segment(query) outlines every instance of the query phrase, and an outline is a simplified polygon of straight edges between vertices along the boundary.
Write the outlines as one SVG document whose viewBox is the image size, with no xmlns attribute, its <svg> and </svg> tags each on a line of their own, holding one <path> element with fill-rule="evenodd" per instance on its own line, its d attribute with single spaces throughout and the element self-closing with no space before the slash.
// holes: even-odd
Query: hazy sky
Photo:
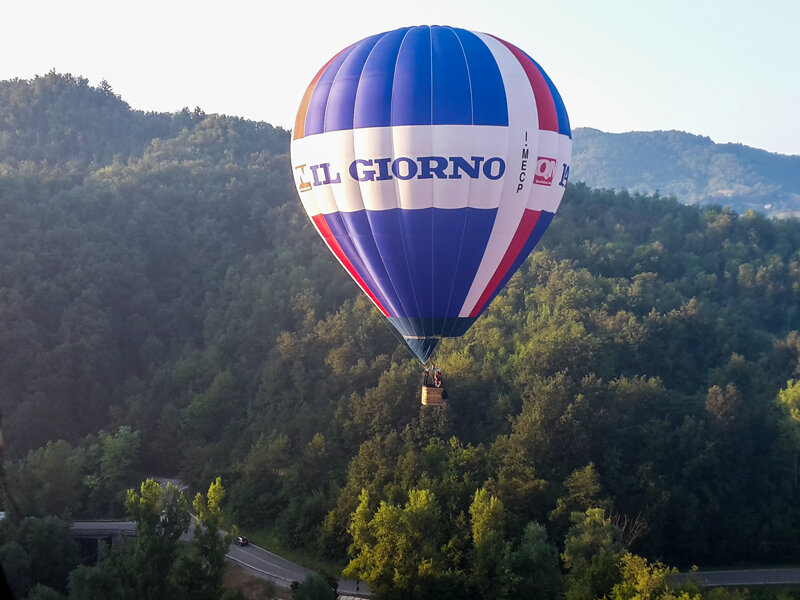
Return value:
<svg viewBox="0 0 800 600">
<path fill-rule="evenodd" d="M 135 109 L 173 112 L 185 106 L 291 127 L 303 91 L 320 67 L 340 49 L 371 34 L 407 25 L 441 24 L 492 33 L 524 49 L 548 72 L 564 99 L 573 127 L 588 126 L 611 132 L 638 130 L 677 129 L 708 136 L 718 142 L 736 142 L 787 154 L 800 154 L 800 2 L 793 0 L 405 0 L 398 1 L 304 0 L 142 0 L 121 3 L 110 0 L 0 0 L 0 79 L 29 78 L 52 70 L 84 76 L 94 86 L 104 79 Z"/>
</svg>

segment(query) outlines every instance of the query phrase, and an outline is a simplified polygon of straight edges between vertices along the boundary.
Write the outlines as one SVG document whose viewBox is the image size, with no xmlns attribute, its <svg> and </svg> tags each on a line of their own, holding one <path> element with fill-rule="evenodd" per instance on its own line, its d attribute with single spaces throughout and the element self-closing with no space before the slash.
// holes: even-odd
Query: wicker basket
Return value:
<svg viewBox="0 0 800 600">
<path fill-rule="evenodd" d="M 444 388 L 431 386 L 423 386 L 421 393 L 421 404 L 427 406 L 441 406 L 443 403 L 443 396 Z"/>
</svg>

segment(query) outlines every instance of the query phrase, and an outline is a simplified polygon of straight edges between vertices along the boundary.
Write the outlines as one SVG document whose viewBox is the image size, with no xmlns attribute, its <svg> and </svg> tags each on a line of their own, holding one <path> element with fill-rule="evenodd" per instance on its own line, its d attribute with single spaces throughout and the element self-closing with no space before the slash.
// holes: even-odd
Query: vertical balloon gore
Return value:
<svg viewBox="0 0 800 600">
<path fill-rule="evenodd" d="M 296 187 L 304 207 L 320 235 L 349 274 L 406 341 L 421 362 L 427 362 L 441 338 L 461 336 L 482 313 L 530 253 L 554 217 L 568 181 L 571 158 L 571 133 L 567 113 L 556 89 L 541 67 L 520 49 L 493 36 L 450 27 L 422 26 L 403 28 L 371 36 L 344 49 L 324 65 L 311 82 L 300 105 L 293 134 L 291 157 Z"/>
</svg>

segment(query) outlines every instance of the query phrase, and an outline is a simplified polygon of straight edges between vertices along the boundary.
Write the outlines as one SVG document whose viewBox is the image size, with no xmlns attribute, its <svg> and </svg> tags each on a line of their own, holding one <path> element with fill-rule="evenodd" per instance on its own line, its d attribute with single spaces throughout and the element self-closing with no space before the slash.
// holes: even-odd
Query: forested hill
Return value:
<svg viewBox="0 0 800 600">
<path fill-rule="evenodd" d="M 0 394 L 10 484 L 27 514 L 90 516 L 121 511 L 118 493 L 146 473 L 178 474 L 199 489 L 221 474 L 228 492 L 226 510 L 245 532 L 267 530 L 287 543 L 343 560 L 353 539 L 353 518 L 376 531 L 380 503 L 418 544 L 402 555 L 367 548 L 380 540 L 359 536 L 352 576 L 431 566 L 406 581 L 473 590 L 457 597 L 556 597 L 562 585 L 558 558 L 570 531 L 598 526 L 615 545 L 677 564 L 800 560 L 797 461 L 800 384 L 786 382 L 800 375 L 800 223 L 722 209 L 685 206 L 674 200 L 571 186 L 539 249 L 463 339 L 443 341 L 437 357 L 450 396 L 445 409 L 419 408 L 420 369 L 317 237 L 304 214 L 291 180 L 288 131 L 265 124 L 195 111 L 151 115 L 131 110 L 106 84 L 95 89 L 79 78 L 52 73 L 34 80 L 0 82 Z M 529 567 L 532 552 L 552 567 L 548 580 Z M 370 564 L 381 557 L 406 559 L 408 564 Z"/>
<path fill-rule="evenodd" d="M 115 161 L 124 163 L 133 158 L 140 158 L 150 147 L 153 140 L 173 138 L 185 131 L 191 130 L 207 117 L 199 107 L 191 111 L 186 108 L 174 114 L 135 111 L 115 93 L 105 80 L 97 87 L 90 86 L 85 78 L 52 73 L 29 80 L 0 81 L 0 164 L 24 170 L 32 165 L 38 170 L 70 171 L 73 175 L 88 174 Z M 237 128 L 235 136 L 221 149 L 218 144 L 206 144 L 206 148 L 239 155 L 267 151 L 276 154 L 285 152 L 289 134 L 264 123 L 246 122 L 240 118 L 224 118 L 220 119 Z"/>
<path fill-rule="evenodd" d="M 800 215 L 800 157 L 777 154 L 739 144 L 717 144 L 708 138 L 677 131 L 632 132 L 612 134 L 589 128 L 577 128 L 574 133 L 572 181 L 582 181 L 591 187 L 624 190 L 646 194 L 658 193 L 675 197 L 686 204 L 717 204 L 730 207 L 741 214 L 750 209 L 772 216 Z"/>
<path fill-rule="evenodd" d="M 87 79 L 51 74 L 29 80 L 4 81 L 0 86 L 0 159 L 4 164 L 16 167 L 32 163 L 40 167 L 70 166 L 80 170 L 110 164 L 115 157 L 123 161 L 134 155 L 141 155 L 153 138 L 168 137 L 178 132 L 184 124 L 191 124 L 192 115 L 187 110 L 177 118 L 167 114 L 146 114 L 133 110 L 104 82 L 97 88 L 89 87 Z"/>
<path fill-rule="evenodd" d="M 272 282 L 270 323 L 260 333 L 274 340 L 281 328 L 280 314 L 293 295 L 307 289 L 306 280 L 297 288 L 290 283 L 293 269 L 314 270 L 306 248 L 311 237 L 291 202 L 292 190 L 286 154 L 289 138 L 287 131 L 235 118 L 204 115 L 199 109 L 171 114 L 149 114 L 132 110 L 105 85 L 90 87 L 85 79 L 51 73 L 30 81 L 0 82 L 0 321 L 0 403 L 9 426 L 5 435 L 20 451 L 60 438 L 73 440 L 110 422 L 109 408 L 122 399 L 120 385 L 146 377 L 158 362 L 203 346 L 204 323 L 233 266 L 246 270 L 248 254 L 271 249 L 269 273 L 283 278 Z M 265 353 L 271 344 L 258 337 L 250 352 Z"/>
</svg>

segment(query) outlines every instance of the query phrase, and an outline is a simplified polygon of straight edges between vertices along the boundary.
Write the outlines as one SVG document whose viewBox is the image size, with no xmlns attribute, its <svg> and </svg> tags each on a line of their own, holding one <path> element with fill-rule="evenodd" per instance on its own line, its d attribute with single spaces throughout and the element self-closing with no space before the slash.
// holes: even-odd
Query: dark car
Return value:
<svg viewBox="0 0 800 600">
<path fill-rule="evenodd" d="M 250 543 L 249 542 L 247 538 L 243 536 L 238 536 L 234 541 L 235 544 L 241 546 L 246 546 Z"/>
</svg>

